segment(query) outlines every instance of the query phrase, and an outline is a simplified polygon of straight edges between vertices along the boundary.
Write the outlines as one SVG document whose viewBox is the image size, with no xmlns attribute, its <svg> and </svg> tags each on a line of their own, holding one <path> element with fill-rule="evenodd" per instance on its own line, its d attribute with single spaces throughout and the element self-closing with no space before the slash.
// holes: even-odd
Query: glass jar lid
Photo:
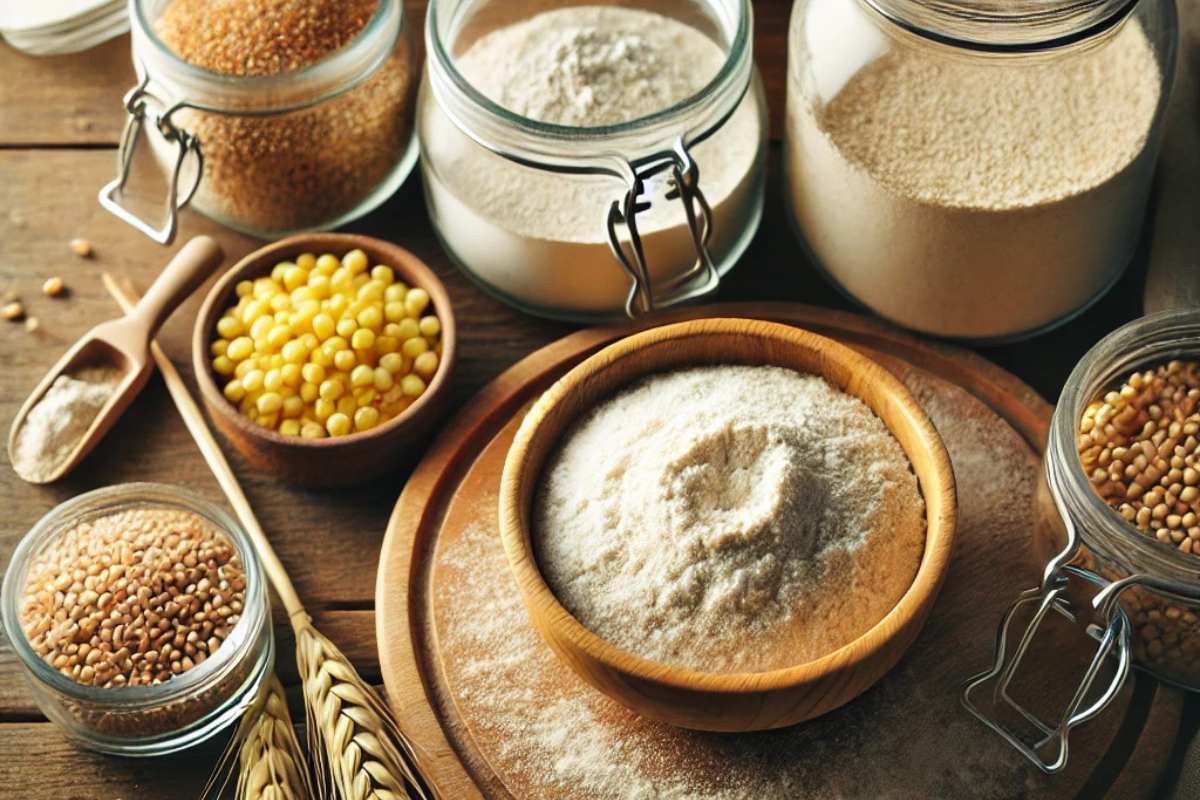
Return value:
<svg viewBox="0 0 1200 800">
<path fill-rule="evenodd" d="M 906 31 L 940 43 L 982 52 L 1005 53 L 1024 53 L 1055 49 L 1093 40 L 1118 27 L 1136 7 L 1138 0 L 863 0 L 874 10 Z"/>
</svg>

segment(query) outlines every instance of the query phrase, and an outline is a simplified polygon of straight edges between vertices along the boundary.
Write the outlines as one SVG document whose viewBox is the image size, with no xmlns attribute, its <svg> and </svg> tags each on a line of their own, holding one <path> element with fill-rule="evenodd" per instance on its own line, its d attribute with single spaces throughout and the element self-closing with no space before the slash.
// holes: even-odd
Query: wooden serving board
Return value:
<svg viewBox="0 0 1200 800">
<path fill-rule="evenodd" d="M 437 791 L 444 798 L 502 797 L 827 798 L 1148 798 L 1154 795 L 1179 728 L 1182 694 L 1139 675 L 1101 718 L 1073 733 L 1068 770 L 1053 778 L 1044 777 L 961 707 L 958 696 L 964 679 L 987 665 L 999 617 L 1022 589 L 1036 584 L 1039 571 L 1029 547 L 1035 485 L 1051 407 L 1019 380 L 976 355 L 948 346 L 923 342 L 859 316 L 793 304 L 754 303 L 699 307 L 662 316 L 642 327 L 704 316 L 747 316 L 794 324 L 843 341 L 876 359 L 908 384 L 946 441 L 958 482 L 960 535 L 950 574 L 924 631 L 901 664 L 865 695 L 826 716 L 784 731 L 737 735 L 701 734 L 643 720 L 586 686 L 556 660 L 530 627 L 505 561 L 497 528 L 497 492 L 505 454 L 526 406 L 562 373 L 595 350 L 634 330 L 630 327 L 586 329 L 535 352 L 493 381 L 448 425 L 411 477 L 394 510 L 383 545 L 376 588 L 377 632 L 386 691 L 403 728 L 423 752 Z M 1035 674 L 1030 702 L 1046 714 L 1060 706 L 1067 673 L 1088 644 L 1073 631 L 1065 631 Z"/>
</svg>

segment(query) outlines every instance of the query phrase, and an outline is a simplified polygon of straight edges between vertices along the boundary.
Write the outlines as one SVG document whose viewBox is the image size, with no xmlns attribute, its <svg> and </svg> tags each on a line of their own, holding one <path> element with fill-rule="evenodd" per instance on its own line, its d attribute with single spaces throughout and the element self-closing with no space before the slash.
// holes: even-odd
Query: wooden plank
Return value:
<svg viewBox="0 0 1200 800">
<path fill-rule="evenodd" d="M 80 54 L 55 57 L 33 57 L 0 44 L 0 104 L 0 146 L 87 145 L 117 145 L 124 122 L 123 94 L 136 84 L 128 34 Z M 780 135 L 786 83 L 787 30 L 791 4 L 788 0 L 754 0 L 756 30 L 755 53 L 768 95 L 773 134 Z M 405 0 L 407 18 L 419 58 L 424 56 L 423 36 L 426 0 Z"/>
</svg>

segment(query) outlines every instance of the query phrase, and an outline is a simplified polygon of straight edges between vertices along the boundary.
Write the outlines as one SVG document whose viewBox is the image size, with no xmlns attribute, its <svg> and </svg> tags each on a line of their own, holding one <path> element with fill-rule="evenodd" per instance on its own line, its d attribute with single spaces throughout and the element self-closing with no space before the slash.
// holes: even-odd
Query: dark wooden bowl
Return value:
<svg viewBox="0 0 1200 800">
<path fill-rule="evenodd" d="M 337 486 L 363 482 L 412 459 L 443 411 L 455 361 L 456 341 L 455 322 L 448 294 L 438 277 L 410 251 L 383 240 L 352 234 L 318 233 L 293 236 L 256 250 L 237 263 L 215 284 L 205 299 L 193 331 L 193 364 L 203 401 L 216 427 L 253 466 L 289 482 L 315 487 Z M 358 247 L 368 255 L 371 264 L 387 264 L 408 285 L 425 289 L 430 295 L 431 305 L 442 326 L 442 352 L 439 368 L 422 396 L 403 412 L 369 431 L 313 440 L 283 435 L 248 420 L 224 396 L 211 365 L 210 346 L 216 335 L 215 324 L 225 310 L 236 302 L 235 289 L 238 281 L 266 276 L 275 264 L 306 252 L 342 255 Z"/>
</svg>

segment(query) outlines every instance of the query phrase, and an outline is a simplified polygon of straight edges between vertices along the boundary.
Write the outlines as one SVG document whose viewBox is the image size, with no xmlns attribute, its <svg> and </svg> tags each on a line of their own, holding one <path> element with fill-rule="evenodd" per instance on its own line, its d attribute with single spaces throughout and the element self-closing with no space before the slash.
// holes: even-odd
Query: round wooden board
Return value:
<svg viewBox="0 0 1200 800">
<path fill-rule="evenodd" d="M 923 634 L 900 665 L 865 696 L 821 718 L 785 731 L 744 736 L 718 736 L 682 731 L 640 719 L 586 687 L 556 661 L 528 626 L 498 542 L 496 496 L 504 455 L 525 406 L 565 370 L 634 327 L 582 330 L 528 356 L 488 385 L 446 426 L 406 485 L 392 516 L 381 552 L 376 594 L 378 642 L 387 695 L 406 732 L 422 751 L 440 797 L 812 797 L 1135 798 L 1152 796 L 1179 728 L 1182 695 L 1140 675 L 1103 717 L 1072 734 L 1070 767 L 1056 778 L 1044 778 L 960 707 L 957 697 L 963 679 L 987 664 L 998 617 L 1020 590 L 1036 584 L 1038 569 L 1027 546 L 1034 482 L 1052 408 L 1019 380 L 969 351 L 920 341 L 860 316 L 796 305 L 755 303 L 697 307 L 659 317 L 641 327 L 705 316 L 745 316 L 790 323 L 839 339 L 880 361 L 909 385 L 946 440 L 959 484 L 960 540 L 949 578 Z M 1052 689 L 1072 653 L 1088 645 L 1074 638 L 1050 659 L 1060 674 L 1042 676 Z M 1029 702 L 1048 714 L 1058 706 L 1045 690 Z"/>
</svg>

